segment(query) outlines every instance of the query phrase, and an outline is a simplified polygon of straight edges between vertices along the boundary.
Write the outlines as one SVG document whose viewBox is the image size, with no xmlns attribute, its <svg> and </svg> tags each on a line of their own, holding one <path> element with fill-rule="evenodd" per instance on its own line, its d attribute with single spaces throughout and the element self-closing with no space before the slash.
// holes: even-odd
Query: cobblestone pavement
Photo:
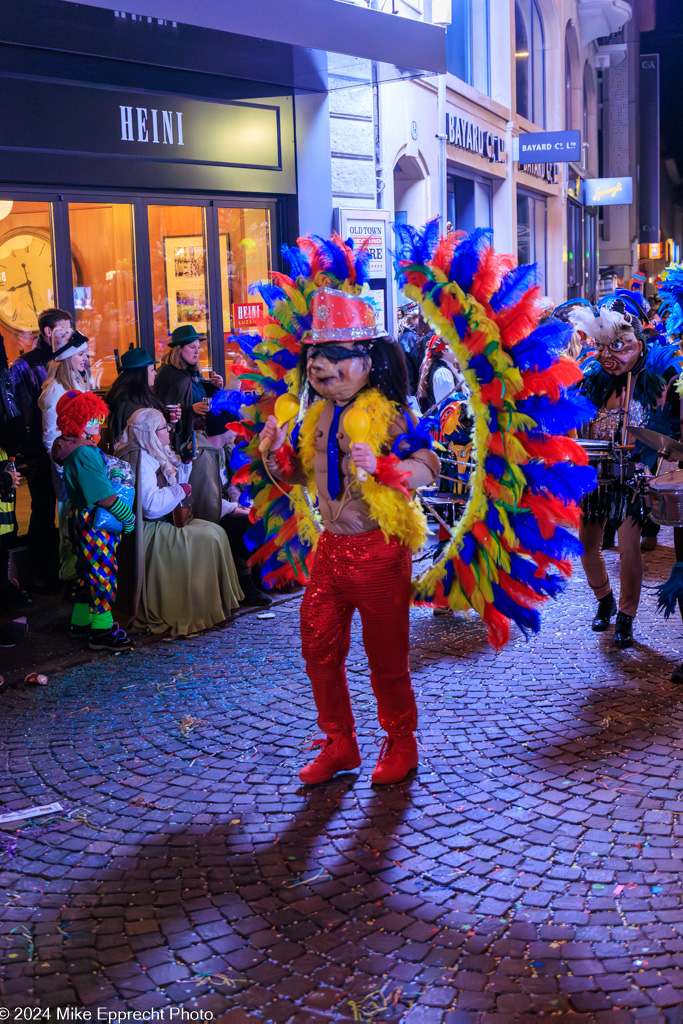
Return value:
<svg viewBox="0 0 683 1024">
<path fill-rule="evenodd" d="M 273 618 L 242 617 L 227 629 L 194 639 L 144 644 L 128 656 L 98 655 L 57 672 L 45 688 L 20 687 L 1 693 L 2 801 L 12 809 L 60 801 L 63 810 L 49 817 L 0 825 L 0 946 L 3 1007 L 204 1010 L 231 1024 L 359 1020 L 443 1024 L 563 1020 L 614 1023 L 683 1021 L 683 910 L 681 898 L 683 691 L 668 680 L 683 651 L 682 623 L 655 618 L 655 592 L 646 589 L 637 623 L 638 646 L 624 653 L 586 628 L 594 605 L 579 568 L 564 599 L 549 608 L 541 635 L 527 643 L 520 635 L 497 658 L 487 646 L 481 623 L 412 613 L 414 681 L 421 710 L 421 765 L 416 779 L 396 787 L 370 787 L 379 735 L 358 631 L 348 661 L 364 761 L 362 769 L 316 788 L 301 787 L 296 778 L 315 719 L 297 643 L 298 598 L 279 606 Z M 669 545 L 646 557 L 648 586 L 666 577 L 674 555 Z"/>
</svg>

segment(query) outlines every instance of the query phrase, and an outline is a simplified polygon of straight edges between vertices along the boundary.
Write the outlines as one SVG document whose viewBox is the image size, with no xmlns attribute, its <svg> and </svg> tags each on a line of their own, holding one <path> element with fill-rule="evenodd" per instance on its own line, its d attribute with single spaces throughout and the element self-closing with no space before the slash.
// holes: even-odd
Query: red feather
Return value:
<svg viewBox="0 0 683 1024">
<path fill-rule="evenodd" d="M 438 246 L 430 263 L 442 270 L 445 274 L 449 271 L 452 260 L 456 242 L 455 235 L 452 234 L 447 236 L 441 236 Z"/>
<path fill-rule="evenodd" d="M 572 462 L 577 465 L 587 465 L 589 460 L 586 451 L 572 438 L 557 436 L 553 436 L 545 438 L 533 438 L 528 435 L 520 435 L 519 440 L 531 458 L 541 459 L 550 465 L 566 461 Z"/>
<path fill-rule="evenodd" d="M 514 267 L 514 260 L 512 256 L 498 253 L 491 247 L 487 247 L 482 255 L 479 267 L 473 278 L 471 294 L 477 301 L 486 303 L 497 290 L 504 274 Z"/>
<path fill-rule="evenodd" d="M 562 387 L 567 387 L 583 378 L 582 372 L 579 366 L 571 359 L 563 357 L 546 370 L 537 372 L 527 371 L 522 373 L 522 379 L 524 383 L 524 389 L 517 397 L 522 399 L 532 395 L 538 395 L 545 394 L 552 398 L 555 402 L 559 401 Z"/>
<path fill-rule="evenodd" d="M 541 292 L 540 286 L 534 286 L 513 306 L 494 315 L 499 328 L 502 343 L 504 347 L 512 347 L 534 330 L 538 323 L 541 313 L 536 304 Z"/>
<path fill-rule="evenodd" d="M 400 469 L 401 461 L 396 455 L 391 454 L 387 456 L 380 456 L 377 460 L 377 467 L 374 475 L 377 482 L 399 491 L 410 498 L 410 492 L 407 482 L 410 476 L 408 471 Z"/>
<path fill-rule="evenodd" d="M 497 650 L 506 645 L 509 639 L 510 633 L 510 620 L 505 616 L 496 610 L 493 605 L 487 604 L 484 610 L 483 618 L 488 628 L 488 639 L 492 646 Z"/>
</svg>

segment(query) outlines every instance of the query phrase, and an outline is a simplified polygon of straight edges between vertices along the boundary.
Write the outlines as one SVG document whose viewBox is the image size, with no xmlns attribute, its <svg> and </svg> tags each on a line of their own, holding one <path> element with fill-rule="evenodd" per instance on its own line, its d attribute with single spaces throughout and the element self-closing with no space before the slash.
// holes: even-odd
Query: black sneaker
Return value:
<svg viewBox="0 0 683 1024">
<path fill-rule="evenodd" d="M 93 650 L 108 650 L 116 652 L 132 649 L 133 643 L 128 637 L 124 630 L 118 628 L 118 624 L 114 623 L 113 627 L 109 629 L 90 629 L 89 648 Z"/>
<path fill-rule="evenodd" d="M 71 636 L 83 638 L 89 637 L 91 632 L 91 624 L 79 625 L 71 623 L 69 629 L 69 633 Z"/>
</svg>

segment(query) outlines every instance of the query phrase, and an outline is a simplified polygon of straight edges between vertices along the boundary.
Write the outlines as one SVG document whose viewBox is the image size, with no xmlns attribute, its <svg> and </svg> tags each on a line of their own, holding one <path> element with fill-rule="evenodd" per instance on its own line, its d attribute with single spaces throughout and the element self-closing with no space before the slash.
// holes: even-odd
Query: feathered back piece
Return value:
<svg viewBox="0 0 683 1024">
<path fill-rule="evenodd" d="M 319 529 L 302 487 L 276 484 L 269 477 L 258 448 L 259 434 L 268 416 L 273 413 L 276 397 L 289 391 L 298 398 L 299 384 L 297 369 L 302 341 L 311 331 L 311 299 L 317 288 L 327 286 L 360 296 L 368 279 L 369 252 L 363 247 L 356 251 L 352 239 L 344 241 L 335 232 L 329 240 L 315 235 L 299 238 L 296 247 L 282 246 L 281 253 L 290 269 L 290 276 L 277 272 L 271 273 L 271 281 L 252 285 L 250 291 L 260 294 L 270 312 L 261 323 L 262 336 L 237 335 L 236 339 L 245 354 L 258 365 L 256 370 L 246 366 L 237 368 L 240 380 L 255 385 L 259 393 L 258 401 L 241 405 L 239 430 L 248 438 L 239 448 L 238 455 L 246 463 L 233 480 L 248 480 L 253 503 L 251 518 L 254 525 L 246 535 L 247 544 L 255 552 L 250 562 L 262 565 L 262 579 L 267 588 L 278 588 L 293 582 L 305 583 Z"/>
<path fill-rule="evenodd" d="M 468 504 L 440 560 L 415 582 L 415 602 L 463 610 L 473 608 L 487 624 L 490 642 L 498 648 L 508 640 L 511 619 L 526 633 L 539 631 L 539 605 L 561 591 L 572 568 L 568 558 L 580 554 L 580 544 L 565 527 L 579 525 L 578 498 L 596 486 L 595 474 L 579 444 L 564 435 L 595 415 L 595 409 L 583 396 L 566 390 L 581 378 L 581 371 L 572 360 L 559 355 L 572 335 L 572 326 L 555 320 L 539 325 L 535 266 L 515 266 L 513 258 L 496 254 L 489 244 L 490 232 L 480 229 L 460 240 L 453 236 L 438 241 L 434 221 L 421 231 L 398 225 L 397 270 L 403 293 L 420 304 L 429 323 L 451 347 L 471 391 L 469 410 L 474 422 L 473 451 L 475 461 Z"/>
<path fill-rule="evenodd" d="M 683 333 L 683 264 L 676 264 L 672 263 L 662 272 L 661 279 L 657 286 L 659 294 L 663 299 L 658 312 L 663 319 L 666 315 L 666 330 L 667 336 L 676 335 Z"/>
</svg>

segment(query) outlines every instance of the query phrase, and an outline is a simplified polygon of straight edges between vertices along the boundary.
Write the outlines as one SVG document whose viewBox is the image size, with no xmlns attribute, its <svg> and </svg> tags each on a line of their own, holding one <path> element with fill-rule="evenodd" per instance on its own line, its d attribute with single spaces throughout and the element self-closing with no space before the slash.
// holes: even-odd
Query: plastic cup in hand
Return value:
<svg viewBox="0 0 683 1024">
<path fill-rule="evenodd" d="M 349 409 L 344 418 L 343 425 L 346 432 L 352 444 L 359 443 L 366 443 L 369 436 L 371 427 L 369 415 L 362 409 L 354 405 Z M 356 472 L 357 479 L 361 482 L 365 482 L 368 475 L 366 471 L 357 467 Z"/>
<path fill-rule="evenodd" d="M 281 395 L 276 399 L 274 407 L 274 414 L 278 428 L 282 428 L 287 423 L 298 415 L 300 404 L 298 399 L 289 392 Z M 259 447 L 260 451 L 265 454 L 269 451 L 271 443 L 270 439 L 265 438 Z"/>
</svg>

